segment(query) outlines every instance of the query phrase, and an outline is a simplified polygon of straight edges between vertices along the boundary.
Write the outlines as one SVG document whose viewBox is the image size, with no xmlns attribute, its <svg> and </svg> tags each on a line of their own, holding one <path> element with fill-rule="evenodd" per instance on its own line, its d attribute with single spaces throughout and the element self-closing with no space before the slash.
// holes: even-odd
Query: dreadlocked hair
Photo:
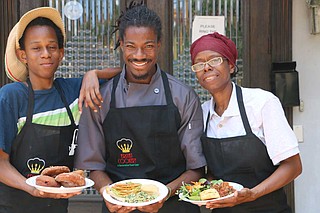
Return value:
<svg viewBox="0 0 320 213">
<path fill-rule="evenodd" d="M 120 45 L 120 40 L 123 40 L 125 31 L 127 28 L 132 26 L 139 27 L 145 27 L 152 28 L 156 34 L 157 36 L 157 40 L 160 41 L 161 39 L 161 29 L 162 29 L 160 17 L 153 11 L 147 8 L 143 3 L 144 2 L 138 3 L 134 1 L 133 0 L 127 8 L 126 6 L 126 11 L 124 12 L 122 11 L 120 16 L 119 17 L 116 21 L 115 29 L 112 33 L 112 34 L 116 32 L 117 31 L 119 31 L 119 37 L 116 44 L 114 49 L 117 49 Z"/>
</svg>

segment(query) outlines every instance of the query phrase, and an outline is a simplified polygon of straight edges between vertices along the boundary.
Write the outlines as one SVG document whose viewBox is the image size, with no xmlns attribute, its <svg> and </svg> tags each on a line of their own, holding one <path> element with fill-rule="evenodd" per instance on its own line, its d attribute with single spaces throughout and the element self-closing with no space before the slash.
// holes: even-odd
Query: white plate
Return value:
<svg viewBox="0 0 320 213">
<path fill-rule="evenodd" d="M 36 185 L 36 179 L 39 175 L 38 176 L 34 176 L 27 179 L 26 182 L 27 184 L 36 188 L 41 191 L 51 193 L 73 193 L 81 191 L 86 188 L 94 185 L 94 181 L 90 180 L 92 179 L 85 178 L 85 183 L 87 183 L 83 186 L 77 187 L 62 187 L 64 186 L 58 187 L 48 187 Z"/>
<path fill-rule="evenodd" d="M 157 181 L 148 179 L 127 179 L 129 180 L 125 180 L 114 183 L 111 185 L 110 186 L 111 188 L 114 184 L 130 182 L 135 183 L 148 184 L 152 184 L 158 187 L 159 191 L 159 196 L 157 197 L 153 200 L 147 202 L 135 203 L 122 202 L 113 198 L 104 190 L 103 195 L 104 199 L 109 202 L 117 205 L 126 206 L 130 206 L 134 207 L 143 206 L 149 205 L 160 201 L 166 197 L 168 193 L 168 188 L 163 184 Z"/>
<path fill-rule="evenodd" d="M 232 197 L 234 193 L 231 194 L 223 197 L 213 199 L 209 200 L 200 201 L 190 200 L 186 198 L 181 194 L 183 193 L 180 193 L 179 196 L 180 199 L 184 201 L 189 202 L 196 205 L 206 205 L 207 202 L 215 200 L 220 200 L 225 199 L 229 197 Z M 237 183 L 232 182 L 228 182 L 230 186 L 232 186 L 236 191 L 240 191 L 243 187 L 243 186 Z"/>
</svg>

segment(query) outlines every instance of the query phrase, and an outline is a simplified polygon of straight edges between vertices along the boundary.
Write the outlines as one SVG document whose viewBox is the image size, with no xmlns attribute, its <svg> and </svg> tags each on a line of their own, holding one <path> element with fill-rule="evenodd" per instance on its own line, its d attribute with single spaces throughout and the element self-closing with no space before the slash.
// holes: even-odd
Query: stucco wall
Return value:
<svg viewBox="0 0 320 213">
<path fill-rule="evenodd" d="M 305 0 L 293 0 L 293 60 L 297 62 L 297 70 L 299 71 L 300 93 L 300 98 L 304 103 L 304 109 L 301 113 L 298 107 L 294 107 L 293 124 L 303 126 L 304 139 L 303 143 L 300 143 L 300 148 L 303 166 L 303 173 L 295 182 L 295 193 L 296 213 L 316 213 L 320 212 L 319 198 L 320 188 L 320 104 L 320 34 L 316 35 L 310 34 L 310 12 Z"/>
</svg>

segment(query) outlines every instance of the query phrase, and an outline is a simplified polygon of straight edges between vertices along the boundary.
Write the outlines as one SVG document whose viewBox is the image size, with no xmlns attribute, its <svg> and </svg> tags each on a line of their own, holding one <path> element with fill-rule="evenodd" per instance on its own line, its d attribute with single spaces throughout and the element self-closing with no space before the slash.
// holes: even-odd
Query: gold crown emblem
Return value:
<svg viewBox="0 0 320 213">
<path fill-rule="evenodd" d="M 40 174 L 41 170 L 45 167 L 45 161 L 43 159 L 37 158 L 32 158 L 27 161 L 27 165 L 32 175 L 33 174 Z"/>
<path fill-rule="evenodd" d="M 118 148 L 124 153 L 129 153 L 132 147 L 133 143 L 130 139 L 127 139 L 123 138 L 119 140 L 116 143 Z"/>
</svg>

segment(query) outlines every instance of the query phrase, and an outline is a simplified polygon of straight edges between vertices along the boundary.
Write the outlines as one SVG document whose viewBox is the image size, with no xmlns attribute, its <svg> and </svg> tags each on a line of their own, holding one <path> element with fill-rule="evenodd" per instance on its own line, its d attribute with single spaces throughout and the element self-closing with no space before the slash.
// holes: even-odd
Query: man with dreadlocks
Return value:
<svg viewBox="0 0 320 213">
<path fill-rule="evenodd" d="M 95 188 L 102 194 L 108 185 L 118 181 L 133 178 L 144 178 L 157 180 L 167 185 L 169 193 L 162 201 L 144 207 L 127 207 L 116 205 L 106 201 L 106 205 L 103 205 L 103 212 L 151 212 L 170 213 L 174 212 L 187 213 L 200 213 L 199 207 L 186 202 L 179 202 L 175 192 L 180 186 L 182 182 L 188 182 L 196 180 L 203 176 L 206 163 L 202 150 L 200 139 L 203 129 L 203 121 L 200 101 L 196 93 L 189 87 L 185 85 L 172 76 L 162 71 L 157 63 L 157 56 L 161 43 L 161 21 L 157 14 L 143 5 L 135 5 L 124 12 L 118 21 L 119 41 L 125 63 L 121 73 L 104 85 L 101 90 L 104 101 L 98 113 L 93 113 L 85 108 L 80 121 L 76 164 L 77 168 L 90 170 L 90 176 L 95 182 Z"/>
</svg>

